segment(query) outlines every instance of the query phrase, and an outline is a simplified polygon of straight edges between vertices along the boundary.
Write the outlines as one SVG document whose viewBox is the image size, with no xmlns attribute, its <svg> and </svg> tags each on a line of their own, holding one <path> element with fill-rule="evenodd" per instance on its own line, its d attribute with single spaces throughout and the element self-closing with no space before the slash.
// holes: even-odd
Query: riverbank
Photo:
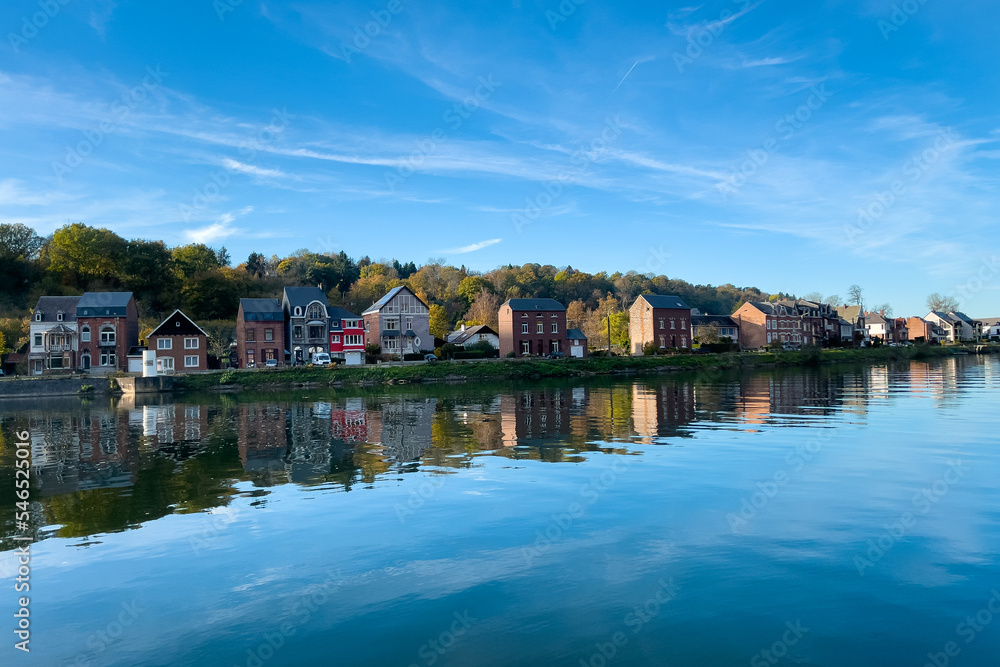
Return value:
<svg viewBox="0 0 1000 667">
<path fill-rule="evenodd" d="M 227 371 L 175 377 L 174 391 L 237 391 L 241 389 L 283 389 L 304 386 L 333 386 L 482 381 L 508 381 L 610 375 L 633 375 L 663 373 L 678 371 L 704 371 L 845 363 L 873 363 L 940 357 L 970 353 L 963 347 L 885 347 L 854 350 L 819 350 L 780 352 L 699 355 L 695 354 L 648 357 L 592 357 L 587 359 L 462 361 L 354 367 L 304 367 Z"/>
</svg>

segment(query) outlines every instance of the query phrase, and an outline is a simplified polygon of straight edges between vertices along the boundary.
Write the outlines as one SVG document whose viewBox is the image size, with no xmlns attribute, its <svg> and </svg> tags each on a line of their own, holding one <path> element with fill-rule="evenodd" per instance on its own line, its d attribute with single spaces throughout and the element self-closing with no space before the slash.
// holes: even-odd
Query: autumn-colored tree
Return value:
<svg viewBox="0 0 1000 667">
<path fill-rule="evenodd" d="M 501 303 L 499 297 L 490 289 L 484 288 L 476 295 L 472 304 L 465 316 L 465 319 L 468 324 L 479 324 L 488 326 L 499 333 L 498 315 Z"/>
<path fill-rule="evenodd" d="M 436 304 L 431 304 L 429 308 L 429 327 L 430 333 L 436 337 L 444 339 L 450 331 L 450 326 L 447 313 L 443 306 Z"/>
</svg>

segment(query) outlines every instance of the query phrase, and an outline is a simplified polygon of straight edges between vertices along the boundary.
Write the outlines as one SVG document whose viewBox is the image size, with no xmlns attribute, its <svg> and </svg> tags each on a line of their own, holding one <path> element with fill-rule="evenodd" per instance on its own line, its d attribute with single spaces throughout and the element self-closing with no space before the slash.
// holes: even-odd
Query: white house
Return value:
<svg viewBox="0 0 1000 667">
<path fill-rule="evenodd" d="M 943 333 L 943 339 L 950 342 L 954 342 L 961 339 L 962 327 L 960 321 L 948 314 L 938 311 L 931 311 L 923 319 L 935 325 L 941 329 Z"/>
<path fill-rule="evenodd" d="M 79 296 L 45 296 L 40 297 L 32 314 L 29 330 L 29 374 L 38 375 L 51 371 L 71 371 L 75 368 L 79 347 L 79 340 L 76 315 Z"/>
<path fill-rule="evenodd" d="M 499 350 L 500 343 L 498 334 L 488 326 L 484 325 L 476 325 L 468 328 L 464 323 L 459 329 L 448 334 L 446 340 L 450 343 L 466 348 L 483 341 L 488 342 L 496 349 Z"/>
</svg>

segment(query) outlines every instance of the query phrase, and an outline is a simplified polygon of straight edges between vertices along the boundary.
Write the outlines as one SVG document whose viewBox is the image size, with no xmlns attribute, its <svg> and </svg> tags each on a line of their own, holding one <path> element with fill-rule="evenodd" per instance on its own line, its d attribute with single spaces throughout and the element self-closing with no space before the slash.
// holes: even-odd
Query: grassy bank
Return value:
<svg viewBox="0 0 1000 667">
<path fill-rule="evenodd" d="M 303 384 L 326 386 L 391 384 L 452 381 L 494 381 L 529 380 L 600 375 L 656 373 L 684 370 L 716 370 L 773 366 L 795 366 L 837 363 L 876 363 L 888 361 L 947 356 L 957 352 L 957 348 L 913 347 L 909 348 L 873 348 L 857 350 L 813 350 L 798 352 L 754 353 L 703 355 L 682 355 L 651 357 L 625 357 L 552 360 L 504 360 L 483 362 L 463 361 L 393 366 L 327 367 L 242 370 L 183 376 L 176 378 L 175 388 L 180 391 L 199 391 L 215 389 L 259 388 L 287 388 Z"/>
</svg>

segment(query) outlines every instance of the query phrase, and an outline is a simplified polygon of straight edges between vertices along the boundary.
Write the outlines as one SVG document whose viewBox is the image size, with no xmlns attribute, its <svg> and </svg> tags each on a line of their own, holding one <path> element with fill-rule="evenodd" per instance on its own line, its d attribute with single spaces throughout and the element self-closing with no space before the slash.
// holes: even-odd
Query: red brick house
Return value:
<svg viewBox="0 0 1000 667">
<path fill-rule="evenodd" d="M 329 346 L 331 358 L 345 359 L 345 365 L 363 365 L 365 361 L 365 339 L 364 320 L 359 316 L 341 307 L 331 307 L 329 311 L 330 347 Z"/>
<path fill-rule="evenodd" d="M 766 347 L 776 342 L 798 345 L 808 342 L 807 336 L 811 336 L 812 332 L 805 332 L 803 328 L 803 320 L 796 309 L 789 304 L 761 302 L 747 302 L 742 305 L 731 317 L 740 324 L 740 349 L 754 349 Z"/>
<path fill-rule="evenodd" d="M 138 345 L 139 324 L 136 304 L 131 292 L 89 292 L 81 296 L 76 306 L 76 317 L 79 336 L 79 350 L 78 361 L 80 370 L 97 373 L 109 373 L 117 371 L 127 371 L 127 356 L 130 349 Z"/>
<path fill-rule="evenodd" d="M 691 349 L 692 333 L 690 329 L 691 309 L 679 296 L 659 295 L 640 295 L 629 309 L 629 336 L 633 356 L 642 356 L 644 347 L 648 343 L 653 343 L 658 350 L 677 349 Z"/>
<path fill-rule="evenodd" d="M 567 329 L 567 336 L 568 346 L 567 355 L 576 358 L 584 358 L 588 356 L 588 339 L 581 329 Z"/>
<path fill-rule="evenodd" d="M 208 335 L 180 310 L 176 310 L 172 314 L 151 332 L 147 337 L 148 349 L 156 352 L 157 372 L 168 374 L 180 371 L 194 371 L 207 370 L 207 353 Z"/>
<path fill-rule="evenodd" d="M 264 367 L 268 360 L 275 360 L 278 366 L 284 366 L 286 356 L 285 321 L 282 303 L 276 299 L 262 298 L 241 298 L 236 327 L 237 349 L 237 363 L 239 368 Z"/>
<path fill-rule="evenodd" d="M 500 356 L 505 357 L 512 352 L 516 356 L 535 355 L 539 356 L 555 353 L 569 354 L 566 323 L 566 308 L 556 300 L 543 298 L 539 299 L 509 299 L 499 308 L 499 322 Z"/>
</svg>

